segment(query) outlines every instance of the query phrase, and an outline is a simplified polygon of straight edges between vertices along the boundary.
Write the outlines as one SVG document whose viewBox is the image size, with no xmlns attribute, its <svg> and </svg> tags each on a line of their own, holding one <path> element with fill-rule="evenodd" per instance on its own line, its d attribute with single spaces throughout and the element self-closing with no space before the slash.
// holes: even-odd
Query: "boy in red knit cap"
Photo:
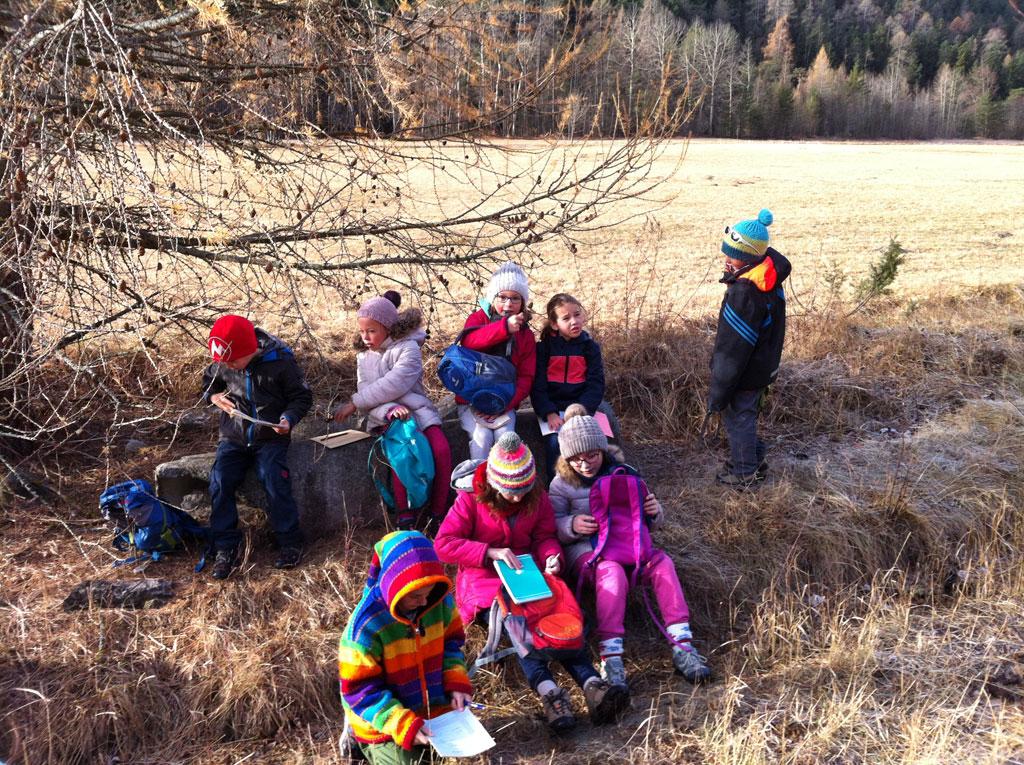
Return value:
<svg viewBox="0 0 1024 765">
<path fill-rule="evenodd" d="M 312 407 L 312 395 L 292 352 L 281 340 L 260 329 L 241 316 L 224 315 L 211 328 L 208 345 L 213 362 L 204 373 L 203 398 L 221 409 L 220 440 L 210 479 L 212 506 L 210 520 L 211 544 L 216 554 L 212 574 L 215 579 L 226 579 L 236 565 L 241 538 L 235 494 L 249 467 L 254 466 L 267 495 L 267 513 L 280 551 L 274 567 L 289 568 L 299 565 L 303 552 L 303 537 L 299 527 L 298 511 L 292 494 L 287 458 L 291 430 Z M 272 427 L 256 424 L 233 415 L 239 412 L 259 420 L 278 423 Z"/>
</svg>

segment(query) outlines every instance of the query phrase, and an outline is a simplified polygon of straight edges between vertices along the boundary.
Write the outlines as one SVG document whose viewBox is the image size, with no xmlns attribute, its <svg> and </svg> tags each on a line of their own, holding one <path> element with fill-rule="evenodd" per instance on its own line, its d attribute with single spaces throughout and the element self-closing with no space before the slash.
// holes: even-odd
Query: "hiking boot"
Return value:
<svg viewBox="0 0 1024 765">
<path fill-rule="evenodd" d="M 766 480 L 769 469 L 769 466 L 766 460 L 762 460 L 755 470 L 754 475 L 757 476 L 757 480 Z M 733 462 L 727 458 L 723 465 L 725 472 L 732 473 L 733 471 Z"/>
<path fill-rule="evenodd" d="M 273 566 L 277 569 L 288 569 L 293 568 L 299 565 L 303 558 L 303 548 L 296 546 L 285 546 L 280 548 L 277 558 Z"/>
<path fill-rule="evenodd" d="M 720 484 L 733 488 L 741 490 L 751 489 L 761 482 L 765 480 L 766 476 L 757 472 L 745 475 L 740 475 L 726 471 L 716 474 L 716 481 Z"/>
<path fill-rule="evenodd" d="M 610 685 L 606 680 L 595 678 L 585 684 L 584 693 L 591 720 L 594 725 L 603 725 L 611 722 L 629 705 L 629 690 L 625 685 Z"/>
<path fill-rule="evenodd" d="M 575 727 L 576 719 L 572 711 L 571 702 L 568 694 L 563 688 L 556 688 L 541 697 L 543 707 L 547 723 L 553 732 L 558 733 L 565 732 Z"/>
<path fill-rule="evenodd" d="M 238 565 L 237 549 L 217 549 L 215 559 L 211 574 L 213 579 L 222 580 L 227 579 Z"/>
<path fill-rule="evenodd" d="M 672 662 L 677 673 L 682 675 L 687 681 L 693 684 L 697 684 L 711 680 L 712 674 L 704 659 L 691 646 L 689 650 L 678 647 L 673 647 Z"/>
<path fill-rule="evenodd" d="M 622 656 L 614 655 L 602 661 L 601 666 L 601 674 L 603 679 L 612 687 L 622 687 L 628 689 L 628 685 Z"/>
</svg>

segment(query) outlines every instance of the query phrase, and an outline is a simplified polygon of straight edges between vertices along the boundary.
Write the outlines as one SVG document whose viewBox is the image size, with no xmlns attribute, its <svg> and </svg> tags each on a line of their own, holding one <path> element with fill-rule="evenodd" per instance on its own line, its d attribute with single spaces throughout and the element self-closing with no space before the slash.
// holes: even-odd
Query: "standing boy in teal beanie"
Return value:
<svg viewBox="0 0 1024 765">
<path fill-rule="evenodd" d="M 773 214 L 767 209 L 762 209 L 756 219 L 742 221 L 726 229 L 721 249 L 725 256 L 725 272 L 721 281 L 728 286 L 720 310 L 716 339 L 711 361 L 711 381 L 707 407 L 708 415 L 720 412 L 728 435 L 730 455 L 724 470 L 716 476 L 720 483 L 739 488 L 745 488 L 765 479 L 768 467 L 765 461 L 765 445 L 757 436 L 757 421 L 760 399 L 765 388 L 773 382 L 778 372 L 785 333 L 785 295 L 782 284 L 792 271 L 789 261 L 768 245 L 769 237 L 767 227 L 773 223 Z"/>
</svg>

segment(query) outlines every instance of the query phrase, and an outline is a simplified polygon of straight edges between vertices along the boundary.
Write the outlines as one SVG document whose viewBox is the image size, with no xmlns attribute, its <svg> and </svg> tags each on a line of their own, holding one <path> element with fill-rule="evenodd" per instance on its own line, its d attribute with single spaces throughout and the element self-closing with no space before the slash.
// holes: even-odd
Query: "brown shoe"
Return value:
<svg viewBox="0 0 1024 765">
<path fill-rule="evenodd" d="M 572 711 L 571 702 L 568 694 L 563 688 L 557 688 L 541 697 L 546 720 L 550 728 L 557 733 L 565 732 L 575 727 L 576 719 Z"/>
<path fill-rule="evenodd" d="M 628 687 L 620 685 L 611 685 L 603 679 L 596 678 L 587 682 L 584 688 L 584 694 L 591 720 L 594 725 L 602 725 L 612 722 L 629 705 L 629 694 Z"/>
</svg>

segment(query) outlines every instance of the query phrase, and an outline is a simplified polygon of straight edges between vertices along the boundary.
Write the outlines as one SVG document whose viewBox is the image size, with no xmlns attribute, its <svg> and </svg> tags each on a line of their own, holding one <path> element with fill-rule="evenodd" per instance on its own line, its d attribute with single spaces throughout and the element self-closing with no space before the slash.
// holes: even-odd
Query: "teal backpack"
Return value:
<svg viewBox="0 0 1024 765">
<path fill-rule="evenodd" d="M 392 509 L 397 509 L 393 491 L 389 486 L 392 468 L 406 491 L 410 510 L 421 508 L 427 504 L 435 471 L 433 457 L 428 440 L 417 427 L 414 419 L 410 416 L 406 419 L 393 419 L 381 437 L 377 439 L 369 454 L 368 467 L 377 488 L 385 503 Z M 387 478 L 387 483 L 378 476 L 379 469 L 383 469 Z"/>
</svg>

